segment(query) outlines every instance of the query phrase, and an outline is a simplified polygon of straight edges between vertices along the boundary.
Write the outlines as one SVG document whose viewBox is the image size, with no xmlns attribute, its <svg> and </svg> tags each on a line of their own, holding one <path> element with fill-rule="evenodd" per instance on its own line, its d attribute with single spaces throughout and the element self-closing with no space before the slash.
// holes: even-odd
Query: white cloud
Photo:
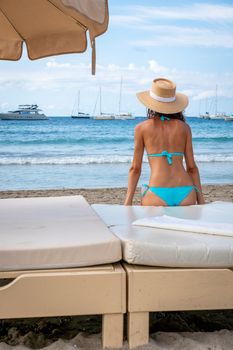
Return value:
<svg viewBox="0 0 233 350">
<path fill-rule="evenodd" d="M 180 92 L 190 97 L 192 97 L 194 95 L 194 91 L 191 89 L 183 89 L 185 90 L 181 90 Z"/>
<path fill-rule="evenodd" d="M 167 68 L 159 64 L 157 61 L 153 60 L 149 60 L 149 67 L 152 72 L 156 74 L 165 74 L 167 72 Z"/>
<path fill-rule="evenodd" d="M 129 15 L 113 15 L 112 18 L 114 24 L 130 24 L 139 23 L 147 19 L 156 20 L 192 20 L 198 21 L 233 21 L 233 6 L 228 4 L 223 5 L 203 3 L 195 3 L 190 5 L 180 6 L 133 6 L 125 7 L 125 9 L 134 14 L 133 16 Z"/>
<path fill-rule="evenodd" d="M 113 24 L 131 29 L 139 33 L 138 40 L 131 40 L 129 44 L 137 46 L 137 48 L 143 47 L 170 46 L 185 46 L 214 47 L 233 48 L 233 32 L 232 28 L 233 16 L 233 5 L 222 5 L 202 3 L 196 3 L 184 6 L 138 6 L 124 7 L 125 14 L 120 16 L 113 15 Z M 140 32 L 147 31 L 146 37 L 140 40 Z M 127 11 L 128 11 L 134 15 L 127 14 Z M 175 20 L 176 25 L 172 25 Z"/>
<path fill-rule="evenodd" d="M 141 6 L 137 9 L 144 15 L 148 17 L 168 19 L 189 20 L 199 20 L 203 21 L 218 20 L 233 21 L 233 5 L 222 5 L 198 3 L 191 5 L 182 7 L 180 6 L 170 7 L 172 6 L 166 7 L 162 7 L 158 8 L 154 7 L 147 7 Z"/>
<path fill-rule="evenodd" d="M 60 92 L 64 89 L 83 88 L 85 87 L 96 90 L 101 85 L 107 91 L 118 92 L 121 76 L 123 77 L 123 84 L 124 88 L 127 93 L 134 93 L 139 90 L 149 88 L 152 80 L 158 77 L 164 76 L 175 81 L 178 85 L 178 89 L 184 91 L 195 100 L 215 95 L 215 85 L 220 81 L 218 92 L 220 96 L 230 97 L 233 92 L 233 72 L 221 74 L 221 78 L 218 73 L 204 73 L 193 71 L 183 71 L 161 65 L 158 61 L 151 59 L 144 65 L 138 65 L 132 62 L 126 66 L 122 66 L 114 64 L 102 65 L 97 65 L 97 72 L 96 76 L 90 76 L 90 64 L 76 64 L 66 63 L 63 69 L 56 70 L 58 63 L 55 59 L 51 68 L 48 71 L 46 62 L 44 69 L 35 70 L 32 74 L 28 74 L 27 68 L 12 72 L 5 72 L 0 70 L 0 89 L 24 89 L 29 91 L 36 90 L 52 90 Z"/>
<path fill-rule="evenodd" d="M 207 90 L 205 91 L 200 92 L 192 98 L 194 99 L 192 100 L 196 101 L 205 99 L 213 97 L 216 95 L 216 91 L 214 90 Z"/>
<path fill-rule="evenodd" d="M 135 70 L 136 69 L 135 64 L 131 63 L 128 65 L 128 69 L 131 70 Z"/>
<path fill-rule="evenodd" d="M 0 89 L 2 94 L 3 90 L 7 95 L 11 95 L 13 91 L 23 91 L 26 96 L 41 96 L 41 101 L 46 100 L 45 104 L 48 113 L 52 111 L 55 115 L 58 110 L 70 110 L 77 90 L 82 90 L 82 101 L 86 100 L 86 110 L 93 108 L 100 85 L 102 86 L 102 91 L 104 103 L 111 110 L 116 111 L 118 107 L 119 91 L 121 76 L 123 77 L 123 88 L 124 102 L 131 106 L 132 110 L 136 108 L 141 108 L 135 97 L 135 93 L 139 91 L 148 90 L 153 79 L 163 76 L 176 82 L 177 86 L 177 90 L 186 94 L 190 97 L 190 106 L 198 100 L 202 100 L 215 96 L 215 88 L 218 83 L 218 97 L 233 98 L 233 73 L 231 72 L 219 75 L 218 73 L 205 73 L 193 71 L 183 71 L 162 65 L 157 61 L 151 59 L 144 65 L 138 65 L 132 62 L 125 66 L 121 66 L 114 63 L 106 65 L 97 65 L 97 76 L 90 76 L 90 64 L 74 64 L 67 62 L 63 69 L 56 68 L 58 62 L 54 60 L 54 66 L 47 69 L 46 60 L 43 68 L 34 69 L 33 74 L 29 74 L 27 68 L 12 72 L 8 71 L 0 70 Z M 66 98 L 61 98 L 65 92 Z M 7 104 L 1 108 L 6 109 Z"/>
<path fill-rule="evenodd" d="M 113 64 L 109 64 L 107 68 L 109 71 L 119 71 L 120 67 L 117 65 Z"/>
<path fill-rule="evenodd" d="M 232 87 L 233 89 L 233 85 L 232 83 L 230 87 L 230 82 L 227 83 L 225 87 L 224 84 L 224 82 L 221 81 L 221 85 L 219 89 L 219 85 L 216 84 L 215 86 L 212 87 L 212 89 L 202 91 L 196 94 L 193 98 L 194 101 L 202 100 L 215 97 L 217 93 L 218 97 L 231 98 L 233 98 L 233 92 Z M 217 90 L 216 92 L 216 87 L 217 86 Z"/>
<path fill-rule="evenodd" d="M 56 59 L 53 59 L 49 61 L 46 64 L 46 66 L 49 68 L 62 68 L 62 69 L 66 68 L 70 68 L 70 64 L 68 63 L 59 63 L 54 60 Z"/>
<path fill-rule="evenodd" d="M 3 111 L 9 106 L 9 103 L 7 102 L 2 102 L 0 105 L 0 110 L 4 110 Z"/>
<path fill-rule="evenodd" d="M 52 110 L 53 110 L 57 107 L 55 105 L 51 104 L 52 105 L 48 105 L 47 108 L 47 109 Z"/>
<path fill-rule="evenodd" d="M 233 48 L 233 35 L 230 33 L 222 30 L 217 32 L 209 29 L 190 28 L 186 27 L 172 26 L 148 26 L 151 30 L 151 35 L 148 39 L 138 40 L 134 40 L 130 41 L 130 44 L 139 47 L 146 47 L 169 46 L 180 46 L 191 47 L 195 46 L 202 47 L 214 47 Z M 153 36 L 153 39 L 149 38 Z"/>
<path fill-rule="evenodd" d="M 110 15 L 110 25 L 137 25 L 143 22 L 143 19 L 138 16 L 128 15 Z"/>
</svg>

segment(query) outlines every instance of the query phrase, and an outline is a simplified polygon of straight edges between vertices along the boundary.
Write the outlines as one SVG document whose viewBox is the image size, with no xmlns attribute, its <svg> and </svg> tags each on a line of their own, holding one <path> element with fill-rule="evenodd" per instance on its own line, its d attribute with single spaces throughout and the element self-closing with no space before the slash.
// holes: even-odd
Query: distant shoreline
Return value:
<svg viewBox="0 0 233 350">
<path fill-rule="evenodd" d="M 78 189 L 62 189 L 30 190 L 2 191 L 0 191 L 0 198 L 13 198 L 36 197 L 66 196 L 79 195 L 83 195 L 90 204 L 96 203 L 117 204 L 123 204 L 126 193 L 127 188 L 122 187 L 120 188 L 114 188 Z M 221 184 L 217 185 L 203 185 L 203 191 L 206 202 L 219 201 L 229 201 L 233 202 L 233 184 Z M 138 188 L 135 195 L 134 201 L 134 205 L 140 205 L 140 189 Z"/>
</svg>

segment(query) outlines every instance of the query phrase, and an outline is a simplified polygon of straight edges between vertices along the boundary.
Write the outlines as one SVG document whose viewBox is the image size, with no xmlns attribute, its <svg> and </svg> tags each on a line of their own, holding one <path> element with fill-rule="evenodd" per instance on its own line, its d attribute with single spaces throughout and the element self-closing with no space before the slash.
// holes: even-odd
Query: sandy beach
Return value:
<svg viewBox="0 0 233 350">
<path fill-rule="evenodd" d="M 210 350 L 216 349 L 233 350 L 233 311 L 229 310 L 214 311 L 176 312 L 166 312 L 154 313 L 150 315 L 150 341 L 149 345 L 137 348 L 141 350 L 191 349 Z M 40 348 L 52 350 L 62 349 L 67 350 L 76 348 L 82 350 L 101 349 L 101 317 L 97 316 L 84 316 L 80 317 L 67 317 L 35 319 L 13 320 L 0 320 L 0 350 L 8 350 L 13 349 L 22 350 L 27 348 L 36 349 Z M 106 189 L 72 189 L 50 190 L 4 191 L 0 193 L 0 198 L 12 198 L 46 196 L 58 196 L 83 195 L 90 204 L 97 203 L 106 203 L 123 204 L 126 188 L 108 188 Z M 218 200 L 233 201 L 233 185 L 204 185 L 203 190 L 206 202 L 210 202 Z M 140 191 L 138 188 L 134 202 L 135 205 L 140 203 Z M 122 349 L 129 349 L 126 340 Z"/>
<path fill-rule="evenodd" d="M 6 191 L 0 191 L 0 198 L 12 198 L 35 197 L 65 196 L 78 195 L 83 195 L 90 204 L 98 203 L 111 204 L 123 204 L 127 188 L 104 188 L 102 189 L 77 189 L 37 190 Z M 203 191 L 206 202 L 219 201 L 223 200 L 233 202 L 233 185 L 229 184 L 229 185 L 203 185 Z M 140 205 L 140 190 L 138 187 L 134 200 L 134 205 Z"/>
</svg>

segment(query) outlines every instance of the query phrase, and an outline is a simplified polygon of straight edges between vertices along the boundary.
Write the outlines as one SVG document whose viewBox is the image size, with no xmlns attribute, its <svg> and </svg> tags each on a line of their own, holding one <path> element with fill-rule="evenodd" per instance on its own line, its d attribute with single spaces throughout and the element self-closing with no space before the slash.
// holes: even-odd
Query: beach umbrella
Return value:
<svg viewBox="0 0 233 350">
<path fill-rule="evenodd" d="M 28 57 L 32 60 L 50 56 L 71 53 L 79 53 L 84 52 L 87 48 L 87 31 L 89 31 L 90 41 L 92 49 L 92 74 L 95 74 L 95 65 L 96 61 L 95 52 L 95 38 L 103 33 L 107 30 L 109 17 L 107 0 L 0 0 L 0 59 L 5 60 L 17 60 L 21 59 L 23 42 L 25 42 L 27 49 Z"/>
</svg>

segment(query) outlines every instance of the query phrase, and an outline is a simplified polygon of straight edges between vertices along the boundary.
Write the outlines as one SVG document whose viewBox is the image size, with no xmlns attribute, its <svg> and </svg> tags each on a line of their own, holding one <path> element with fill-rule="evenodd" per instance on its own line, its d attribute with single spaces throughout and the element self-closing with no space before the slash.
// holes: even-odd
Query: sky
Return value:
<svg viewBox="0 0 233 350">
<path fill-rule="evenodd" d="M 46 58 L 34 61 L 30 61 L 27 56 L 26 47 L 20 61 L 13 62 L 7 61 L 0 61 L 0 112 L 16 109 L 19 104 L 26 104 L 37 103 L 48 116 L 69 116 L 72 111 L 77 100 L 78 91 L 80 91 L 80 111 L 88 113 L 99 112 L 99 102 L 98 97 L 100 86 L 102 93 L 102 112 L 117 113 L 119 108 L 120 82 L 122 77 L 122 95 L 121 112 L 131 112 L 142 117 L 146 112 L 145 107 L 138 101 L 135 95 L 138 91 L 149 90 L 153 79 L 163 77 L 173 80 L 177 86 L 177 91 L 187 94 L 190 102 L 185 112 L 189 116 L 195 116 L 206 111 L 214 112 L 215 97 L 217 88 L 217 98 L 218 112 L 233 113 L 233 1 L 191 1 L 121 0 L 109 0 L 109 10 L 110 18 L 108 31 L 96 39 L 97 61 L 96 76 L 91 76 L 91 53 L 90 46 L 84 54 L 71 54 Z"/>
</svg>

